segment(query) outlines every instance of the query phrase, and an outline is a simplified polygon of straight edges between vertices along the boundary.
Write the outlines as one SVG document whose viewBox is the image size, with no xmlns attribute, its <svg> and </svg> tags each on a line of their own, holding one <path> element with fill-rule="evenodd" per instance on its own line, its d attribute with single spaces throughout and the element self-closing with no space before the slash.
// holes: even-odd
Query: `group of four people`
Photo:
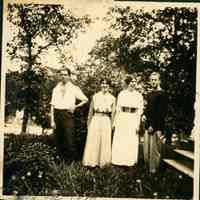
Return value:
<svg viewBox="0 0 200 200">
<path fill-rule="evenodd" d="M 135 89 L 137 83 L 135 79 L 129 76 L 125 79 L 126 89 L 120 92 L 116 101 L 115 97 L 111 94 L 109 87 L 111 82 L 107 79 L 102 79 L 100 83 L 100 91 L 93 95 L 90 105 L 87 124 L 88 130 L 84 153 L 82 162 L 84 166 L 94 167 L 98 166 L 103 167 L 109 165 L 110 163 L 121 166 L 132 166 L 136 164 L 138 160 L 139 138 L 139 133 L 140 123 L 144 123 L 146 130 L 144 136 L 144 159 L 151 172 L 156 172 L 159 166 L 160 158 L 160 151 L 161 139 L 164 126 L 164 121 L 167 110 L 167 96 L 160 86 L 160 74 L 154 71 L 150 76 L 150 82 L 153 90 L 147 95 L 147 103 L 144 107 L 144 100 L 142 94 Z M 77 158 L 77 152 L 75 142 L 73 112 L 79 107 L 87 103 L 88 99 L 80 89 L 72 83 L 70 78 L 71 74 L 70 70 L 68 69 L 61 72 L 61 80 L 53 90 L 51 102 L 51 120 L 52 126 L 55 130 L 55 136 L 57 149 L 60 155 L 70 160 L 73 160 Z M 78 99 L 80 103 L 76 104 L 76 99 Z"/>
</svg>

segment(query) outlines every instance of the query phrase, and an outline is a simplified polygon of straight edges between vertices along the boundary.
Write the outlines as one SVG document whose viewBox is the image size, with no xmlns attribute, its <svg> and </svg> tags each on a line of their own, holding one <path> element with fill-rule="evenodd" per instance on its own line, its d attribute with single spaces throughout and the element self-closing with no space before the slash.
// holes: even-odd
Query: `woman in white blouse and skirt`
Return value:
<svg viewBox="0 0 200 200">
<path fill-rule="evenodd" d="M 97 92 L 93 97 L 90 106 L 90 108 L 88 116 L 88 133 L 85 146 L 83 158 L 83 165 L 85 166 L 94 167 L 98 166 L 103 167 L 111 163 L 111 140 L 112 126 L 113 118 L 115 110 L 115 97 L 110 93 L 109 92 L 109 81 L 105 79 L 101 80 L 101 91 Z"/>
<path fill-rule="evenodd" d="M 138 130 L 139 128 L 141 115 L 143 111 L 143 98 L 142 94 L 135 90 L 136 80 L 131 77 L 127 77 L 126 81 L 127 88 L 119 93 L 117 101 L 116 115 L 115 116 L 114 123 L 115 129 L 113 138 L 112 151 L 112 164 L 122 166 L 132 166 L 136 164 L 138 159 L 139 139 Z"/>
</svg>

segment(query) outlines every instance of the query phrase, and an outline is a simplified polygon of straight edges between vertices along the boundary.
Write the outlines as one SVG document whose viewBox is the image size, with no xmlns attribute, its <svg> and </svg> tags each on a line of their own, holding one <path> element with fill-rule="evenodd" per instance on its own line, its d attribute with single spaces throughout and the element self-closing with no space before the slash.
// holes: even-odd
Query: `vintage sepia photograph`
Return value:
<svg viewBox="0 0 200 200">
<path fill-rule="evenodd" d="M 69 197 L 83 197 L 92 198 L 96 197 L 113 198 L 182 199 L 193 199 L 198 184 L 195 180 L 199 180 L 199 171 L 195 171 L 195 163 L 199 163 L 199 156 L 195 148 L 198 129 L 197 105 L 198 17 L 198 7 L 193 4 L 159 4 L 137 3 L 125 1 L 85 0 L 78 3 L 70 0 L 66 1 L 47 2 L 43 1 L 20 1 L 4 0 L 1 83 L 1 120 L 3 133 L 1 137 L 2 149 L 2 196 L 26 199 L 28 196 L 58 199 Z"/>
</svg>

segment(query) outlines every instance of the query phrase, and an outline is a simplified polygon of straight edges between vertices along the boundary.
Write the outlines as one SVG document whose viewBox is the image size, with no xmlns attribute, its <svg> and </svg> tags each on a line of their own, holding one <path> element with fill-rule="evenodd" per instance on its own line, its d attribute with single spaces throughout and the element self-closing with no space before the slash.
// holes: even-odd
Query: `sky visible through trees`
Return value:
<svg viewBox="0 0 200 200">
<path fill-rule="evenodd" d="M 89 97 L 96 91 L 99 79 L 104 76 L 108 76 L 111 80 L 113 85 L 113 91 L 116 96 L 123 86 L 123 79 L 128 73 L 138 77 L 138 85 L 144 96 L 148 90 L 148 76 L 151 71 L 159 71 L 163 80 L 163 87 L 169 92 L 170 104 L 168 122 L 170 129 L 187 133 L 191 131 L 194 116 L 193 105 L 195 98 L 196 54 L 197 28 L 197 9 L 190 7 L 166 7 L 154 8 L 150 6 L 142 7 L 136 5 L 130 6 L 125 5 L 121 6 L 105 4 L 91 4 L 91 7 L 86 7 L 67 5 L 63 6 L 25 5 L 10 5 L 9 15 L 8 19 L 9 23 L 7 69 L 12 70 L 17 69 L 19 74 L 14 74 L 12 78 L 16 84 L 21 84 L 18 95 L 7 92 L 7 101 L 12 101 L 15 99 L 15 109 L 22 109 L 28 108 L 29 117 L 34 116 L 40 121 L 48 116 L 44 113 L 48 113 L 48 104 L 52 88 L 58 78 L 55 71 L 48 69 L 57 69 L 63 67 L 67 67 L 72 68 L 75 78 L 75 82 L 83 88 Z M 99 8 L 97 12 L 93 12 L 97 7 Z M 9 83 L 7 88 L 11 87 Z M 26 23 L 22 22 L 26 19 Z M 10 99 L 11 96 L 15 98 Z"/>
</svg>

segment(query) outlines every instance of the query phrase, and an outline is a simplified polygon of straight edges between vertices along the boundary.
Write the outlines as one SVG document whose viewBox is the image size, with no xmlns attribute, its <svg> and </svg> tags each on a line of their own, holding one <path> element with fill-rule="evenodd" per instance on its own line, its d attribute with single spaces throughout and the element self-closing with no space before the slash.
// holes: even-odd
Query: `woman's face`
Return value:
<svg viewBox="0 0 200 200">
<path fill-rule="evenodd" d="M 135 89 L 136 84 L 136 80 L 133 79 L 133 81 L 132 79 L 128 86 L 128 88 L 132 90 L 133 89 Z"/>
<path fill-rule="evenodd" d="M 101 89 L 103 92 L 107 92 L 109 89 L 109 85 L 106 80 L 103 80 L 101 83 Z"/>
</svg>

